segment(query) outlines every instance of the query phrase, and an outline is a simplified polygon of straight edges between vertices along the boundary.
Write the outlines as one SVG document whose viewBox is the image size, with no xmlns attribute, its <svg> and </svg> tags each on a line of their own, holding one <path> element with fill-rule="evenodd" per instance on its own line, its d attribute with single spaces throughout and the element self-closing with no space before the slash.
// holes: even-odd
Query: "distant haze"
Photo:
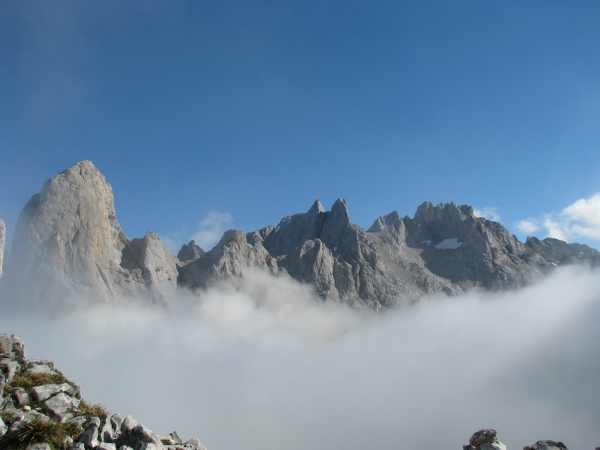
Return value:
<svg viewBox="0 0 600 450">
<path fill-rule="evenodd" d="M 509 449 L 519 449 L 540 439 L 562 440 L 570 449 L 592 449 L 600 444 L 600 387 L 600 355 L 598 322 L 600 318 L 600 272 L 588 268 L 562 268 L 542 283 L 514 292 L 495 294 L 476 292 L 458 298 L 436 297 L 384 315 L 355 311 L 315 299 L 308 288 L 284 277 L 274 278 L 255 271 L 242 291 L 223 284 L 198 297 L 181 294 L 175 306 L 165 310 L 131 306 L 97 306 L 48 319 L 35 316 L 0 316 L 0 330 L 21 336 L 27 344 L 30 358 L 52 359 L 65 375 L 82 386 L 84 398 L 105 404 L 111 411 L 130 415 L 159 434 L 177 430 L 183 438 L 198 437 L 209 450 L 249 449 L 254 450 L 352 448 L 396 449 L 460 448 L 475 430 L 492 426 Z"/>
</svg>

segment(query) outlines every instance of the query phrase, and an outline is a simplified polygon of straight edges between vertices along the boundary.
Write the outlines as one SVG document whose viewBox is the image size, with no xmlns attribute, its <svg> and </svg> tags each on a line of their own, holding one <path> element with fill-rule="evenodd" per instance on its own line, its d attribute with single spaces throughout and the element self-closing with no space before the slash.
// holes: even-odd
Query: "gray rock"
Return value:
<svg viewBox="0 0 600 450">
<path fill-rule="evenodd" d="M 31 400 L 28 394 L 23 388 L 18 387 L 13 390 L 12 395 L 14 402 L 17 407 L 21 408 L 27 405 L 30 405 L 31 401 Z"/>
<path fill-rule="evenodd" d="M 203 446 L 197 438 L 193 438 L 188 440 L 184 443 L 184 446 L 189 447 L 190 447 L 195 450 L 207 450 L 205 446 Z"/>
<path fill-rule="evenodd" d="M 21 368 L 21 365 L 12 359 L 5 358 L 0 361 L 0 368 L 4 369 L 6 373 L 6 382 L 11 382 L 16 374 L 18 373 Z"/>
<path fill-rule="evenodd" d="M 84 445 L 85 447 L 93 449 L 99 445 L 99 433 L 100 419 L 97 417 L 92 417 L 89 422 L 87 429 L 83 432 L 78 441 L 80 443 Z"/>
<path fill-rule="evenodd" d="M 106 443 L 115 442 L 118 436 L 118 433 L 113 429 L 111 421 L 110 420 L 106 420 L 104 424 L 100 433 L 101 441 Z"/>
<path fill-rule="evenodd" d="M 34 374 L 41 374 L 54 375 L 58 372 L 54 369 L 54 365 L 52 361 L 40 360 L 29 360 L 24 368 L 27 373 Z"/>
<path fill-rule="evenodd" d="M 120 433 L 121 429 L 121 425 L 123 421 L 123 420 L 120 415 L 121 414 L 115 413 L 111 415 L 109 419 L 112 430 L 118 435 Z"/>
<path fill-rule="evenodd" d="M 469 444 L 463 446 L 463 450 L 506 450 L 506 446 L 502 443 L 498 441 L 497 436 L 496 430 L 490 429 L 482 429 L 473 434 L 469 440 Z"/>
<path fill-rule="evenodd" d="M 473 447 L 478 447 L 485 443 L 491 443 L 497 441 L 497 434 L 496 430 L 492 429 L 483 429 L 474 433 L 469 440 L 469 444 Z"/>
<path fill-rule="evenodd" d="M 163 450 L 164 446 L 160 443 L 147 442 L 143 442 L 136 446 L 136 450 Z"/>
<path fill-rule="evenodd" d="M 80 400 L 70 396 L 63 392 L 60 393 L 50 398 L 43 403 L 45 409 L 51 417 L 59 421 L 62 421 L 73 418 L 75 409 L 79 406 Z"/>
<path fill-rule="evenodd" d="M 4 333 L 0 333 L 0 343 L 8 359 L 12 359 L 20 365 L 26 360 L 26 348 L 24 342 L 18 337 L 14 335 L 9 335 Z"/>
<path fill-rule="evenodd" d="M 204 254 L 198 259 L 184 266 L 179 268 L 179 284 L 192 289 L 208 287 L 223 280 L 229 280 L 234 281 L 244 277 L 245 269 L 249 267 L 256 267 L 275 272 L 277 265 L 275 259 L 269 254 L 260 241 L 251 244 L 246 235 L 240 231 L 234 230 L 228 230 L 218 244 L 212 249 Z"/>
<path fill-rule="evenodd" d="M 550 440 L 541 440 L 536 442 L 533 446 L 527 446 L 522 450 L 568 450 L 564 443 Z"/>
<path fill-rule="evenodd" d="M 193 239 L 188 244 L 184 244 L 178 253 L 177 256 L 178 259 L 183 262 L 195 260 L 199 258 L 205 253 L 204 250 L 197 245 Z"/>
<path fill-rule="evenodd" d="M 116 445 L 113 443 L 109 443 L 103 442 L 99 444 L 94 450 L 116 450 Z"/>
<path fill-rule="evenodd" d="M 57 393 L 64 392 L 68 393 L 72 396 L 74 396 L 74 389 L 71 385 L 67 383 L 61 384 L 53 384 L 43 385 L 32 387 L 29 391 L 35 401 L 42 402 L 46 400 Z"/>
<path fill-rule="evenodd" d="M 7 427 L 5 423 L 1 417 L 0 418 L 0 438 L 1 438 L 5 435 L 8 428 Z"/>
<path fill-rule="evenodd" d="M 160 440 L 156 434 L 141 424 L 139 424 L 133 428 L 132 433 L 135 437 L 136 443 L 148 443 L 161 444 Z"/>
</svg>

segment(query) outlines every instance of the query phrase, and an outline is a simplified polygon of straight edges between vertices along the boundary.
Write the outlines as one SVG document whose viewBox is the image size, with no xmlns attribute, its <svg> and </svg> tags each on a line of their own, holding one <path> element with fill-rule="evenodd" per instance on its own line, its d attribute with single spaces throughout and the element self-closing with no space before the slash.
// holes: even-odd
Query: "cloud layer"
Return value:
<svg viewBox="0 0 600 450">
<path fill-rule="evenodd" d="M 224 284 L 198 296 L 182 295 L 171 309 L 165 310 L 136 307 L 99 306 L 52 319 L 28 316 L 0 316 L 1 330 L 24 337 L 31 358 L 53 359 L 66 376 L 82 385 L 84 398 L 103 403 L 111 410 L 130 415 L 156 432 L 166 433 L 176 429 L 185 439 L 196 435 L 210 450 L 245 449 L 368 448 L 461 448 L 473 432 L 486 426 L 498 429 L 500 439 L 510 448 L 521 448 L 540 439 L 562 440 L 570 448 L 593 448 L 599 444 L 600 358 L 598 322 L 600 315 L 600 273 L 589 269 L 563 269 L 539 285 L 502 295 L 476 292 L 457 298 L 435 297 L 408 308 L 382 315 L 370 314 L 315 300 L 309 288 L 283 277 L 277 278 L 254 272 L 242 290 Z"/>
</svg>

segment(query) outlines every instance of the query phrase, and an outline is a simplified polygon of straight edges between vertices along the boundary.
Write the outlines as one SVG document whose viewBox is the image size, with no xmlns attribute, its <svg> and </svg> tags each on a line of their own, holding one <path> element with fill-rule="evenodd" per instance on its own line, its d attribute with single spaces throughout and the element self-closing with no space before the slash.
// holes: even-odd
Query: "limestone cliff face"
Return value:
<svg viewBox="0 0 600 450">
<path fill-rule="evenodd" d="M 116 301 L 125 297 L 147 294 L 158 301 L 165 301 L 163 286 L 176 284 L 176 259 L 170 256 L 156 235 L 149 234 L 143 240 L 131 240 L 126 237 L 116 219 L 112 189 L 103 176 L 90 161 L 82 161 L 45 182 L 40 193 L 31 198 L 19 216 L 12 245 L 12 256 L 7 265 L 7 274 L 4 292 L 9 298 L 25 298 L 42 303 L 60 302 L 81 297 L 92 298 L 96 301 Z"/>
<path fill-rule="evenodd" d="M 521 256 L 526 248 L 500 224 L 475 216 L 471 206 L 458 206 L 452 203 L 435 206 L 426 201 L 418 209 L 413 219 L 406 219 L 410 246 L 423 249 L 422 256 L 426 266 L 430 271 L 464 288 L 479 286 L 494 289 L 508 289 L 518 287 L 528 283 L 539 277 L 538 273 L 526 264 Z"/>
</svg>

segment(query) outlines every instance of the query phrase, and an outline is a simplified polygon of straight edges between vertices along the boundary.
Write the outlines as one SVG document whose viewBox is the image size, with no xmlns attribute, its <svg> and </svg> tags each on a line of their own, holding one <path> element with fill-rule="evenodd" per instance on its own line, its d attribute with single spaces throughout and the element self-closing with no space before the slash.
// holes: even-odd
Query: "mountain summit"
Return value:
<svg viewBox="0 0 600 450">
<path fill-rule="evenodd" d="M 361 308 L 379 310 L 417 301 L 421 296 L 438 292 L 455 295 L 475 287 L 497 290 L 514 289 L 534 282 L 559 265 L 577 263 L 600 264 L 600 253 L 584 245 L 570 244 L 554 239 L 529 238 L 523 244 L 499 223 L 475 216 L 472 207 L 453 203 L 435 205 L 426 202 L 419 206 L 413 218 L 402 217 L 396 212 L 377 218 L 367 231 L 351 222 L 347 202 L 339 198 L 327 212 L 317 199 L 307 212 L 283 218 L 279 224 L 248 233 L 230 229 L 213 249 L 205 251 L 192 242 L 183 246 L 177 257 L 168 252 L 158 236 L 150 231 L 141 239 L 130 239 L 123 232 L 116 219 L 112 189 L 91 161 L 82 161 L 45 182 L 40 193 L 33 196 L 20 214 L 1 286 L 4 298 L 14 303 L 27 302 L 50 305 L 60 302 L 80 303 L 82 298 L 96 302 L 117 302 L 142 299 L 164 304 L 171 299 L 175 288 L 201 289 L 223 280 L 235 281 L 243 278 L 247 267 L 263 269 L 275 276 L 285 274 L 303 283 L 311 284 L 322 298 Z"/>
<path fill-rule="evenodd" d="M 57 301 L 78 301 L 82 298 L 92 298 L 104 302 L 118 302 L 125 298 L 144 296 L 158 302 L 165 302 L 169 285 L 175 286 L 177 277 L 176 258 L 169 254 L 156 234 L 149 232 L 143 239 L 129 239 L 123 232 L 116 219 L 112 189 L 103 176 L 90 161 L 82 161 L 46 181 L 40 193 L 33 195 L 22 211 L 18 219 L 12 245 L 11 256 L 7 262 L 4 291 L 10 296 L 42 304 L 51 304 Z"/>
</svg>

